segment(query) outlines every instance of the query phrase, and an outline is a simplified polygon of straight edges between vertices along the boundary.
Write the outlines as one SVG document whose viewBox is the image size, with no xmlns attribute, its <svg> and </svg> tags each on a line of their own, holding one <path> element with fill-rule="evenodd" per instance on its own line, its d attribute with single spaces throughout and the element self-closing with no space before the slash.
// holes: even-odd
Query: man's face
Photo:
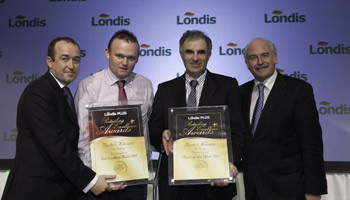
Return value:
<svg viewBox="0 0 350 200">
<path fill-rule="evenodd" d="M 248 46 L 247 53 L 246 63 L 248 68 L 256 79 L 261 82 L 262 82 L 273 74 L 275 70 L 275 66 L 277 63 L 277 56 L 273 51 L 270 45 L 265 41 L 256 40 Z"/>
<path fill-rule="evenodd" d="M 105 51 L 106 56 L 109 61 L 109 67 L 112 72 L 116 76 L 120 79 L 124 79 L 125 78 L 131 74 L 138 60 L 139 52 L 139 48 L 137 43 L 129 42 L 128 42 L 117 38 L 112 41 L 110 49 L 106 48 Z"/>
<path fill-rule="evenodd" d="M 180 54 L 186 69 L 186 73 L 193 78 L 197 78 L 201 75 L 203 74 L 206 69 L 207 64 L 211 54 L 207 49 L 207 45 L 204 39 L 203 38 L 199 38 L 199 39 L 190 40 L 186 39 L 182 46 L 180 50 Z"/>
<path fill-rule="evenodd" d="M 53 60 L 51 57 L 47 57 L 46 61 L 49 68 L 49 70 L 56 78 L 57 79 L 65 85 L 69 85 L 70 83 L 74 81 L 78 74 L 80 65 L 80 51 L 78 46 L 72 43 L 67 42 L 62 40 L 63 41 L 58 41 L 55 45 L 54 49 L 55 51 L 55 56 Z"/>
</svg>

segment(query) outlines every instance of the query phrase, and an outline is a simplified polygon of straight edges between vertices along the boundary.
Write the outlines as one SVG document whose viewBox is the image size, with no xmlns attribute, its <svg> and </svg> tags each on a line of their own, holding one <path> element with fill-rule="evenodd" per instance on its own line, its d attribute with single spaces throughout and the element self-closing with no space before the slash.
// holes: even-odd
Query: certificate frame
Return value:
<svg viewBox="0 0 350 200">
<path fill-rule="evenodd" d="M 229 114 L 227 105 L 221 105 L 219 106 L 206 106 L 190 108 L 185 107 L 169 108 L 169 128 L 171 136 L 170 145 L 173 148 L 170 150 L 168 162 L 169 176 L 169 185 L 209 184 L 214 181 L 224 181 L 230 183 L 236 182 L 233 173 L 233 159 L 231 137 Z"/>
<path fill-rule="evenodd" d="M 154 174 L 152 164 L 150 147 L 148 138 L 144 133 L 144 127 L 148 125 L 143 121 L 142 112 L 142 102 L 138 101 L 127 101 L 115 103 L 110 102 L 100 103 L 95 103 L 87 105 L 88 113 L 88 125 L 89 141 L 91 157 L 91 165 L 93 170 L 99 175 L 116 175 L 116 178 L 107 181 L 111 183 L 123 183 L 127 185 L 135 185 L 153 183 L 154 179 Z"/>
</svg>

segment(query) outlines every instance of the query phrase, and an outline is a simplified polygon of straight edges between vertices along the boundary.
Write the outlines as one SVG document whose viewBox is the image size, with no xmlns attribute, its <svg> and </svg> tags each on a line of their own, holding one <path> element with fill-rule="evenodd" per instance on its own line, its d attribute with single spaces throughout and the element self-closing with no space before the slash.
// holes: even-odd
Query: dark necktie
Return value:
<svg viewBox="0 0 350 200">
<path fill-rule="evenodd" d="M 121 81 L 117 81 L 118 87 L 119 87 L 118 100 L 121 101 L 127 101 L 127 98 L 124 87 L 126 81 L 124 80 L 119 80 Z"/>
<path fill-rule="evenodd" d="M 259 119 L 263 109 L 264 97 L 264 84 L 260 83 L 261 84 L 258 84 L 259 93 L 259 97 L 258 98 L 255 106 L 253 115 L 252 119 L 251 128 L 252 134 L 254 135 L 256 129 L 259 121 Z"/>
<path fill-rule="evenodd" d="M 197 97 L 196 96 L 196 87 L 198 83 L 198 81 L 196 80 L 192 80 L 190 83 L 191 89 L 187 102 L 187 107 L 195 107 L 197 106 L 196 101 Z"/>
<path fill-rule="evenodd" d="M 74 115 L 76 115 L 75 107 L 74 105 L 74 101 L 73 97 L 69 88 L 65 86 L 65 87 L 62 88 L 63 92 L 70 107 Z"/>
</svg>

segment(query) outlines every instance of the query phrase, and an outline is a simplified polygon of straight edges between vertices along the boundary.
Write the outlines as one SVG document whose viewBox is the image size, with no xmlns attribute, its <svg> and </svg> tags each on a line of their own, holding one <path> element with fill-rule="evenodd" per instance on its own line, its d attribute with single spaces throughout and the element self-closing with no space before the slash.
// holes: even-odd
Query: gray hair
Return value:
<svg viewBox="0 0 350 200">
<path fill-rule="evenodd" d="M 277 54 L 277 49 L 273 42 L 270 41 L 263 38 L 255 38 L 251 40 L 245 47 L 243 52 L 246 64 L 248 60 L 247 50 L 251 44 L 255 42 L 255 41 L 259 41 L 266 42 L 268 45 L 269 43 L 270 48 L 275 55 Z"/>
</svg>

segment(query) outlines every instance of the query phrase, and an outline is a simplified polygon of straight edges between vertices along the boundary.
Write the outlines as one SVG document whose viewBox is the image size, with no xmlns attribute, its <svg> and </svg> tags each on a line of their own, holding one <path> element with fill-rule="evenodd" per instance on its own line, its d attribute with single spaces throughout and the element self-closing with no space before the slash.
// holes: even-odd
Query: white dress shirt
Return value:
<svg viewBox="0 0 350 200">
<path fill-rule="evenodd" d="M 88 109 L 85 107 L 94 103 L 118 102 L 118 96 L 119 88 L 117 83 L 118 79 L 109 68 L 107 68 L 86 78 L 79 83 L 75 97 L 75 103 L 80 131 L 78 147 L 78 153 L 85 165 L 91 167 L 91 157 L 89 141 L 89 134 L 86 129 L 88 122 Z M 153 88 L 150 80 L 143 76 L 132 72 L 129 76 L 124 79 L 126 82 L 124 88 L 128 101 L 140 101 L 143 103 L 141 107 L 142 112 L 143 126 L 147 149 L 150 149 L 149 141 L 148 120 L 151 113 L 153 98 Z"/>
<path fill-rule="evenodd" d="M 267 99 L 272 89 L 274 84 L 277 77 L 277 71 L 275 70 L 273 74 L 273 75 L 266 79 L 262 82 L 260 82 L 255 79 L 254 81 L 254 85 L 251 97 L 250 112 L 250 125 L 251 123 L 251 122 L 256 102 L 259 96 L 259 91 L 257 85 L 261 83 L 265 84 L 264 85 L 264 104 L 262 105 L 265 105 Z"/>
<path fill-rule="evenodd" d="M 185 76 L 186 94 L 186 103 L 188 99 L 191 91 L 191 87 L 190 82 L 193 80 L 197 80 L 198 82 L 197 86 L 196 87 L 196 106 L 200 105 L 199 104 L 199 102 L 201 95 L 201 94 L 204 84 L 207 72 L 207 70 L 205 70 L 205 71 L 201 76 L 196 79 L 194 79 L 191 77 L 186 73 Z"/>
</svg>

